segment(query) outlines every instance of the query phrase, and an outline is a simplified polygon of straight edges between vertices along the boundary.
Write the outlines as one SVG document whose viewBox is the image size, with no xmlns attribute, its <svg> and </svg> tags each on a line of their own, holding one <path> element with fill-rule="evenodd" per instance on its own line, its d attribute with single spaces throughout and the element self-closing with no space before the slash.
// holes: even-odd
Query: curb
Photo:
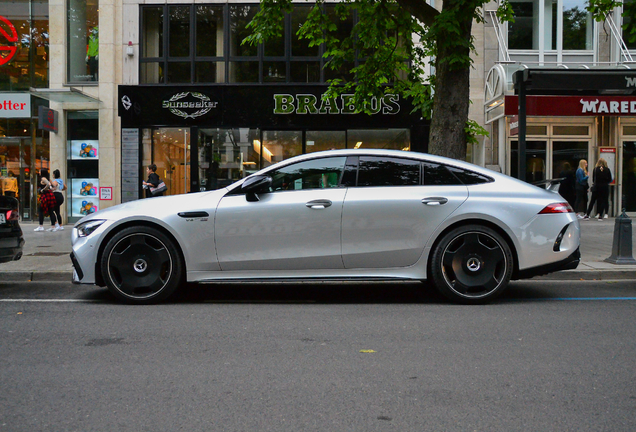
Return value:
<svg viewBox="0 0 636 432">
<path fill-rule="evenodd" d="M 68 271 L 8 271 L 6 272 L 0 272 L 0 281 L 21 282 L 71 282 L 73 273 Z"/>
</svg>

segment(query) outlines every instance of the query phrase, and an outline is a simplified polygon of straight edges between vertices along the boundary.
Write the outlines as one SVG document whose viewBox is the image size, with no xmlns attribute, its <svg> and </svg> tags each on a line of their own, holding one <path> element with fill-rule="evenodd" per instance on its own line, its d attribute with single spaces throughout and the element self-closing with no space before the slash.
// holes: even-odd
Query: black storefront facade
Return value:
<svg viewBox="0 0 636 432">
<path fill-rule="evenodd" d="M 157 172 L 168 187 L 167 195 L 218 189 L 269 165 L 300 154 L 332 149 L 361 148 L 381 148 L 426 152 L 428 145 L 428 122 L 418 113 L 412 113 L 412 105 L 398 95 L 389 94 L 370 103 L 373 114 L 356 114 L 351 94 L 326 99 L 327 86 L 321 85 L 224 85 L 118 86 L 118 112 L 121 119 L 121 202 L 142 198 L 141 180 L 146 176 L 145 166 L 152 163 L 157 165 Z"/>
</svg>

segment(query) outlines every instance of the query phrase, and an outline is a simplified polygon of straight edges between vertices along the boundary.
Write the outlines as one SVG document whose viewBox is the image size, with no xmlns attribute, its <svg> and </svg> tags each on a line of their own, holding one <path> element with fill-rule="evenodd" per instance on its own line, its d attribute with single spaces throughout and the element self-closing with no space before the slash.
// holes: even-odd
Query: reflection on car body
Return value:
<svg viewBox="0 0 636 432">
<path fill-rule="evenodd" d="M 23 233 L 19 223 L 19 203 L 16 198 L 8 196 L 0 195 L 0 263 L 18 260 L 22 257 L 24 242 Z"/>
<path fill-rule="evenodd" d="M 248 280 L 340 280 L 344 279 L 429 280 L 449 299 L 463 303 L 481 303 L 492 300 L 505 289 L 509 281 L 576 267 L 580 261 L 578 221 L 569 205 L 557 194 L 469 163 L 420 153 L 383 150 L 336 150 L 299 156 L 280 162 L 220 190 L 126 203 L 87 216 L 74 225 L 72 257 L 75 283 L 106 285 L 117 298 L 128 303 L 152 303 L 168 298 L 184 281 L 194 282 Z"/>
</svg>

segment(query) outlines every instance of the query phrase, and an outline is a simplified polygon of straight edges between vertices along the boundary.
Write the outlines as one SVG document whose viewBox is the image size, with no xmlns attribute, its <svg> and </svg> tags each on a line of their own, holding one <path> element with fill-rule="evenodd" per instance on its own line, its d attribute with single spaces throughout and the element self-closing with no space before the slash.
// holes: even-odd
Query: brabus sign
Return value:
<svg viewBox="0 0 636 432">
<path fill-rule="evenodd" d="M 353 94 L 344 94 L 337 98 L 328 98 L 321 94 L 320 98 L 312 94 L 274 94 L 274 108 L 273 113 L 278 115 L 293 114 L 317 114 L 321 115 L 330 114 L 356 114 L 357 112 Z M 387 94 L 379 100 L 374 97 L 370 104 L 371 114 L 377 114 L 394 115 L 400 113 L 399 95 L 391 94 Z"/>
<path fill-rule="evenodd" d="M 198 92 L 182 92 L 174 95 L 168 100 L 162 101 L 162 108 L 167 109 L 173 114 L 184 119 L 200 117 L 208 113 L 217 106 L 219 102 L 213 101 L 207 96 Z"/>
</svg>

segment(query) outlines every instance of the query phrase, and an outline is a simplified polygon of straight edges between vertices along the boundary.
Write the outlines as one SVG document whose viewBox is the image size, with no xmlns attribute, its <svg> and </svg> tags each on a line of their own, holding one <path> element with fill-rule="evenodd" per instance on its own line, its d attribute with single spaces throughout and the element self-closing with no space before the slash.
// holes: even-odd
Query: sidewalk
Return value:
<svg viewBox="0 0 636 432">
<path fill-rule="evenodd" d="M 25 281 L 31 280 L 44 281 L 70 281 L 73 271 L 70 259 L 72 225 L 66 225 L 62 231 L 54 232 L 33 232 L 38 223 L 22 222 L 21 226 L 23 230 L 25 241 L 24 254 L 21 260 L 0 264 L 0 281 L 4 280 Z M 577 269 L 557 272 L 539 278 L 554 280 L 571 280 L 582 279 L 591 280 L 636 279 L 636 265 L 616 265 L 603 261 L 611 255 L 615 221 L 612 217 L 599 222 L 596 219 L 581 221 L 581 246 L 582 260 Z M 636 223 L 632 222 L 632 248 L 636 250 Z"/>
</svg>

